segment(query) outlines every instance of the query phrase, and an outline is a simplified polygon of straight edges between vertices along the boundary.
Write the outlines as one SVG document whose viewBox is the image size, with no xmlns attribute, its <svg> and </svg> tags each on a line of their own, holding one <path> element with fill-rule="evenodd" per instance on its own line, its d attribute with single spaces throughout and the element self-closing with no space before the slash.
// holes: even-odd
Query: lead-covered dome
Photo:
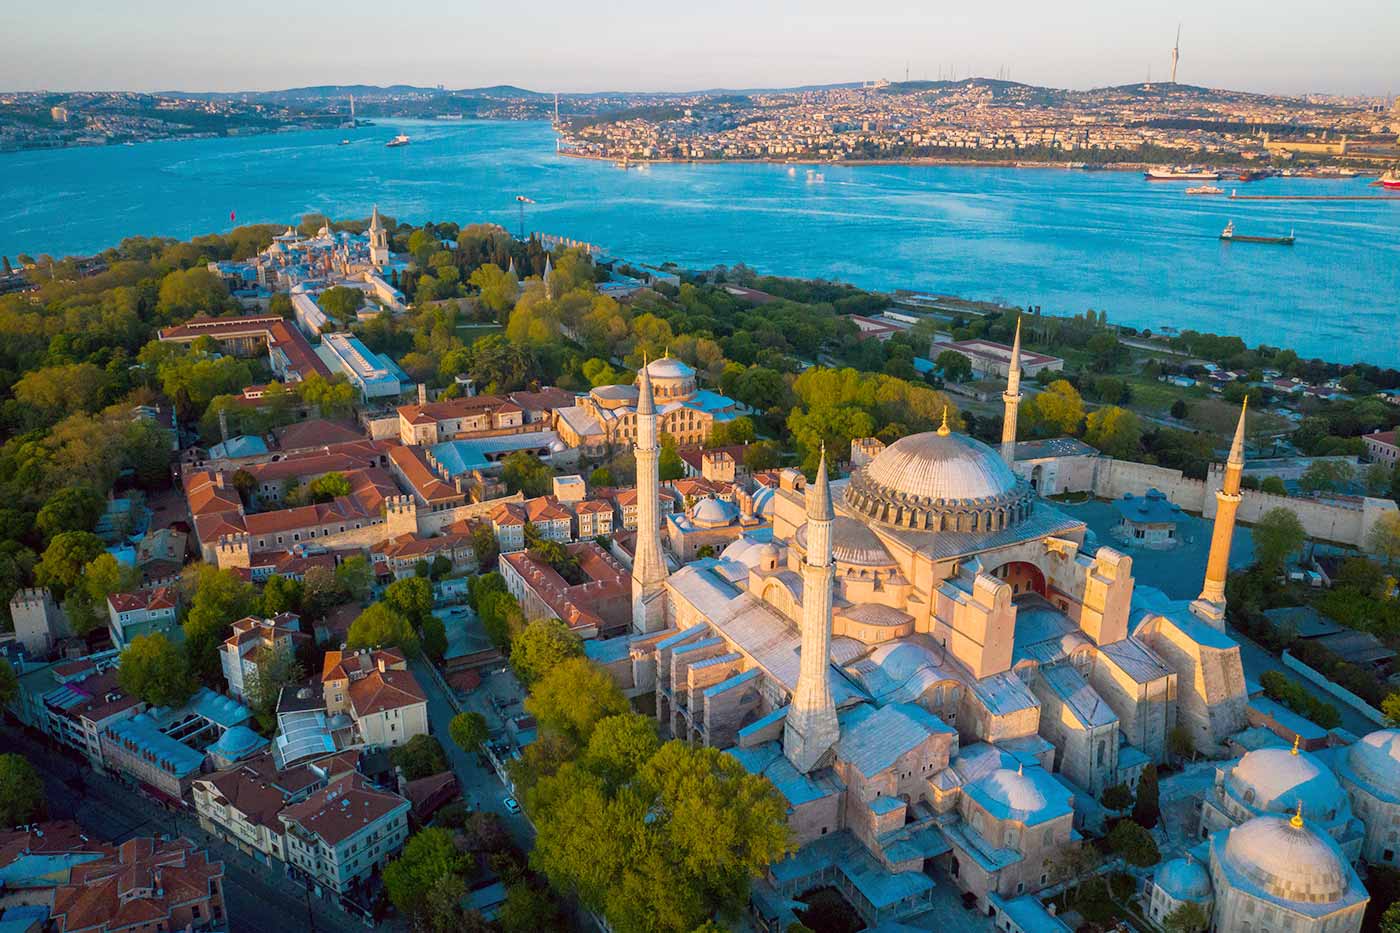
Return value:
<svg viewBox="0 0 1400 933">
<path fill-rule="evenodd" d="M 1293 813 L 1301 802 L 1305 818 L 1330 823 L 1347 800 L 1346 795 L 1332 771 L 1323 765 L 1310 753 L 1274 747 L 1257 749 L 1244 755 L 1231 771 L 1227 781 L 1239 799 L 1256 810 L 1280 813 Z"/>
<path fill-rule="evenodd" d="M 1375 790 L 1393 799 L 1400 800 L 1400 730 L 1386 729 L 1370 733 L 1347 750 L 1347 762 L 1352 772 Z"/>
<path fill-rule="evenodd" d="M 862 522 L 839 514 L 833 521 L 831 539 L 833 560 L 839 564 L 866 567 L 893 567 L 895 562 L 878 537 Z M 805 552 L 808 526 L 804 523 L 797 529 L 796 536 L 797 543 Z"/>
<path fill-rule="evenodd" d="M 1016 524 L 1030 512 L 1033 493 L 990 446 L 967 436 L 944 429 L 899 439 L 877 455 L 868 465 L 856 471 L 847 485 L 845 501 L 850 506 L 885 523 L 920 529 L 951 531 L 993 531 Z"/>
<path fill-rule="evenodd" d="M 1304 825 L 1303 820 L 1272 816 L 1254 818 L 1229 831 L 1224 850 L 1225 857 L 1233 867 L 1273 896 L 1284 900 L 1307 903 L 1331 903 L 1343 897 L 1348 887 L 1348 872 L 1334 842 Z"/>
<path fill-rule="evenodd" d="M 1193 901 L 1198 902 L 1208 900 L 1212 894 L 1212 886 L 1208 871 L 1199 861 L 1187 857 L 1172 859 L 1162 864 L 1157 870 L 1152 883 L 1175 901 Z"/>
</svg>

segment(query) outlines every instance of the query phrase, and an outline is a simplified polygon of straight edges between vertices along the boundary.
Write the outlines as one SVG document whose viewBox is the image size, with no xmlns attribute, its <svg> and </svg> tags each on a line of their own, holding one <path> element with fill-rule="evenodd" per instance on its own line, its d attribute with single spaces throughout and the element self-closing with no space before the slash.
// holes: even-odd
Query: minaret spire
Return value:
<svg viewBox="0 0 1400 933">
<path fill-rule="evenodd" d="M 1020 361 L 1021 353 L 1021 320 L 1018 315 L 1008 372 L 1007 390 L 1003 393 L 1004 413 L 1001 447 L 1001 456 L 1008 466 L 1014 467 L 1018 409 L 1021 399 L 1020 385 L 1021 377 Z"/>
<path fill-rule="evenodd" d="M 1240 488 L 1244 464 L 1244 441 L 1248 399 L 1245 397 L 1227 461 L 1224 467 L 1221 486 L 1216 493 L 1217 507 L 1203 588 L 1199 597 L 1191 605 L 1192 612 L 1218 628 L 1223 629 L 1225 608 L 1225 586 L 1229 568 L 1228 564 L 1236 516 L 1241 500 Z"/>
<path fill-rule="evenodd" d="M 632 570 L 633 633 L 645 634 L 664 628 L 664 582 L 667 574 L 660 536 L 659 448 L 657 442 L 656 413 L 645 355 L 638 377 L 638 400 L 636 414 L 636 443 L 635 450 L 638 502 L 637 509 L 638 522 L 636 548 Z"/>
<path fill-rule="evenodd" d="M 785 722 L 783 742 L 784 754 L 799 772 L 806 773 L 816 768 L 839 738 L 839 725 L 830 686 L 830 645 L 832 629 L 832 527 L 834 520 L 824 445 L 816 476 L 806 489 L 805 560 L 803 566 L 800 667 L 798 679 Z"/>
</svg>

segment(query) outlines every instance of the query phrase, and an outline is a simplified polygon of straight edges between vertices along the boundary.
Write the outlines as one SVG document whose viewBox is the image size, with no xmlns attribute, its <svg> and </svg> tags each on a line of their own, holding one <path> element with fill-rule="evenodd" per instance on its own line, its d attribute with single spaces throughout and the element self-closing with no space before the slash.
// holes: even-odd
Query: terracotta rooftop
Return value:
<svg viewBox="0 0 1400 933">
<path fill-rule="evenodd" d="M 578 560 L 581 571 L 589 578 L 586 583 L 571 585 L 549 565 L 533 557 L 529 550 L 501 555 L 500 559 L 509 563 L 514 570 L 561 621 L 572 628 L 603 627 L 604 621 L 594 609 L 602 601 L 620 599 L 630 592 L 630 576 L 615 559 L 591 540 L 568 545 L 566 550 Z"/>
<path fill-rule="evenodd" d="M 140 610 L 155 611 L 175 608 L 176 604 L 175 593 L 170 587 L 162 586 L 125 593 L 112 594 L 108 599 L 109 604 L 119 613 Z"/>
<path fill-rule="evenodd" d="M 398 709 L 426 702 L 426 695 L 411 671 L 390 669 L 382 671 L 376 670 L 357 680 L 352 679 L 348 689 L 349 699 L 356 718 L 377 714 L 392 709 Z"/>
<path fill-rule="evenodd" d="M 363 432 L 349 423 L 320 418 L 314 418 L 288 425 L 279 429 L 274 432 L 279 448 L 284 451 L 290 451 L 365 440 Z"/>
<path fill-rule="evenodd" d="M 280 814 L 284 825 L 294 823 L 305 831 L 316 836 L 332 847 L 391 814 L 400 807 L 408 809 L 408 801 L 398 795 L 376 789 L 358 774 L 350 774 L 336 781 L 326 788 L 312 794 L 307 800 L 287 808 Z"/>
<path fill-rule="evenodd" d="M 481 395 L 442 400 L 421 404 L 401 405 L 397 410 L 401 418 L 406 419 L 415 424 L 431 423 L 440 420 L 454 419 L 489 410 L 492 414 L 523 411 L 520 406 L 506 398 L 488 395 Z"/>
<path fill-rule="evenodd" d="M 427 459 L 425 452 L 419 447 L 396 446 L 389 449 L 389 457 L 418 496 L 429 504 L 450 500 L 463 499 L 464 495 L 434 472 Z"/>
<path fill-rule="evenodd" d="M 75 866 L 70 873 L 69 883 L 55 888 L 51 913 L 57 931 L 71 931 L 173 928 L 172 909 L 207 899 L 215 894 L 224 873 L 223 862 L 213 862 L 188 839 L 181 838 L 166 842 L 147 838 L 133 839 L 121 844 L 114 856 Z"/>
</svg>

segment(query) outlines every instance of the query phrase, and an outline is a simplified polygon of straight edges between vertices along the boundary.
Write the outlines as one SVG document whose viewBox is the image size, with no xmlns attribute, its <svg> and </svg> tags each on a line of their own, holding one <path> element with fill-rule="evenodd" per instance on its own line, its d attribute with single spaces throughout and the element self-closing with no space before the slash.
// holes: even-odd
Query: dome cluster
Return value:
<svg viewBox="0 0 1400 933">
<path fill-rule="evenodd" d="M 976 440 L 944 429 L 905 437 L 881 451 L 869 465 L 854 472 L 845 490 L 845 504 L 863 514 L 887 524 L 921 530 L 975 532 L 995 531 L 1016 525 L 1030 515 L 1035 496 L 1029 485 L 1019 480 L 995 450 Z"/>
<path fill-rule="evenodd" d="M 1310 754 L 1281 748 L 1261 748 L 1245 754 L 1230 773 L 1228 780 L 1232 790 L 1240 800 L 1257 811 L 1291 814 L 1301 805 L 1303 816 L 1310 820 L 1331 823 L 1347 802 L 1346 794 L 1332 771 Z"/>
</svg>

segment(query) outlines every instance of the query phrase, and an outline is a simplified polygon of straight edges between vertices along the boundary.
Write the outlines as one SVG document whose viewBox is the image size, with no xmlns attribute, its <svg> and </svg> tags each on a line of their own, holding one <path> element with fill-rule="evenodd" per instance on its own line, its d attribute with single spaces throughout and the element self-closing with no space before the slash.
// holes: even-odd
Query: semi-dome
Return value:
<svg viewBox="0 0 1400 933">
<path fill-rule="evenodd" d="M 937 431 L 903 437 L 879 453 L 868 465 L 856 471 L 847 485 L 845 499 L 848 506 L 886 523 L 924 530 L 987 532 L 1015 525 L 1029 514 L 1034 495 L 992 448 L 970 437 L 950 431 L 946 425 Z"/>
<path fill-rule="evenodd" d="M 1231 771 L 1228 781 L 1236 796 L 1247 805 L 1258 810 L 1279 813 L 1293 813 L 1301 802 L 1304 818 L 1331 822 L 1348 798 L 1333 773 L 1308 752 L 1273 747 L 1257 749 L 1244 755 Z"/>
<path fill-rule="evenodd" d="M 781 551 L 772 541 L 760 541 L 746 535 L 742 535 L 726 546 L 720 556 L 723 560 L 733 560 L 751 569 L 775 569 L 781 560 Z"/>
<path fill-rule="evenodd" d="M 879 539 L 865 523 L 839 514 L 832 522 L 832 558 L 836 563 L 870 567 L 891 567 L 896 563 Z M 807 538 L 807 526 L 805 523 L 797 529 L 796 538 L 799 545 L 805 550 Z"/>
<path fill-rule="evenodd" d="M 1212 886 L 1208 871 L 1202 863 L 1189 857 L 1172 859 L 1162 864 L 1157 870 L 1152 883 L 1173 900 L 1199 902 L 1209 899 L 1212 894 Z"/>
<path fill-rule="evenodd" d="M 1331 903 L 1343 897 L 1348 887 L 1348 874 L 1342 858 L 1334 843 L 1305 824 L 1302 819 L 1277 816 L 1265 816 L 1252 819 L 1229 831 L 1223 854 L 1231 865 L 1272 896 L 1283 900 L 1307 903 Z"/>
<path fill-rule="evenodd" d="M 1400 729 L 1386 729 L 1373 732 L 1351 746 L 1347 753 L 1347 761 L 1352 771 L 1374 789 L 1400 801 Z"/>
</svg>

